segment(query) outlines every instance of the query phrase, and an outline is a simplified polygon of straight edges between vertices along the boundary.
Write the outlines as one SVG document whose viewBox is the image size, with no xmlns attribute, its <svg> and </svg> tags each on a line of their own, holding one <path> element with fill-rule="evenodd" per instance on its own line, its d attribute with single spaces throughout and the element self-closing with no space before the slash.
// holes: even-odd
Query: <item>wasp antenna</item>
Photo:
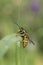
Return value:
<svg viewBox="0 0 43 65">
<path fill-rule="evenodd" d="M 19 23 L 15 23 L 19 28 L 20 30 L 20 26 L 17 24 Z"/>
</svg>

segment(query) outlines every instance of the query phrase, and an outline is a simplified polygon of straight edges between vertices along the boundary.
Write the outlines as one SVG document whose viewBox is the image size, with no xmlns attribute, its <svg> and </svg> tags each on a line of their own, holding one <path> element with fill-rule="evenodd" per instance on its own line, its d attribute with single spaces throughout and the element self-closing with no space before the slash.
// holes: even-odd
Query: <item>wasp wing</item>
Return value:
<svg viewBox="0 0 43 65">
<path fill-rule="evenodd" d="M 33 44 L 34 45 L 36 44 L 31 40 L 29 36 L 28 35 L 29 42 Z"/>
</svg>

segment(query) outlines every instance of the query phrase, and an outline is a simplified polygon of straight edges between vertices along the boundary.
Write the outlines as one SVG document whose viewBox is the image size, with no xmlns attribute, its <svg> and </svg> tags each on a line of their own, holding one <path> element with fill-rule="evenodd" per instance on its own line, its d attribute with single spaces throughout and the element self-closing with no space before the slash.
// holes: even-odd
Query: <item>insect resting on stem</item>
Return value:
<svg viewBox="0 0 43 65">
<path fill-rule="evenodd" d="M 31 42 L 34 46 L 35 43 L 30 39 L 28 34 L 23 27 L 20 27 L 16 22 L 15 24 L 19 27 L 19 31 L 18 32 L 21 37 L 22 37 L 23 42 L 22 46 L 23 44 L 23 48 L 25 48 L 28 44 L 28 42 Z"/>
</svg>

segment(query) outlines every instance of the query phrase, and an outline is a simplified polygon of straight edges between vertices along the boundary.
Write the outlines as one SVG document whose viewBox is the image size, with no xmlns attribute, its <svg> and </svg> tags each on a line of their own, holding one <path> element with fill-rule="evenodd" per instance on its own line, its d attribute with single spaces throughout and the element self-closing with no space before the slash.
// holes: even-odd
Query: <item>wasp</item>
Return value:
<svg viewBox="0 0 43 65">
<path fill-rule="evenodd" d="M 31 42 L 34 46 L 34 42 L 30 39 L 28 34 L 26 30 L 22 27 L 20 27 L 17 23 L 15 24 L 19 27 L 19 31 L 18 32 L 21 37 L 22 37 L 23 42 L 22 46 L 23 44 L 23 48 L 25 48 L 28 44 L 28 42 Z"/>
</svg>

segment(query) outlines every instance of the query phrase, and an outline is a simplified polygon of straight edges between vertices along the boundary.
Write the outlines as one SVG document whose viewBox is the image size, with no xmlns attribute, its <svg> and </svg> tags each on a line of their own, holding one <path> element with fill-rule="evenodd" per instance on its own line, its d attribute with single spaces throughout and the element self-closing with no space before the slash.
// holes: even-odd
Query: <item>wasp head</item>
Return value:
<svg viewBox="0 0 43 65">
<path fill-rule="evenodd" d="M 23 34 L 25 33 L 25 31 L 23 27 L 21 27 L 18 33 Z"/>
</svg>

